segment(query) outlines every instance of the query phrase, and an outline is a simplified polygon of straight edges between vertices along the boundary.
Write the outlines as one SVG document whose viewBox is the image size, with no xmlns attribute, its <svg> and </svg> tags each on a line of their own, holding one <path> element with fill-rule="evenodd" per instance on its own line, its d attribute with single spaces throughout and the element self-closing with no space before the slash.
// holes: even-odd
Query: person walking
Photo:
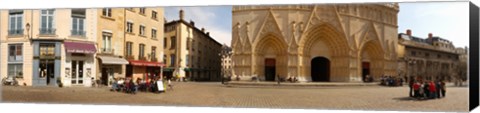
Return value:
<svg viewBox="0 0 480 113">
<path fill-rule="evenodd" d="M 410 88 L 409 92 L 409 96 L 412 97 L 414 97 L 414 94 L 412 94 L 413 92 L 412 88 L 413 86 L 416 82 L 412 79 L 410 79 L 409 84 L 409 88 Z"/>
</svg>

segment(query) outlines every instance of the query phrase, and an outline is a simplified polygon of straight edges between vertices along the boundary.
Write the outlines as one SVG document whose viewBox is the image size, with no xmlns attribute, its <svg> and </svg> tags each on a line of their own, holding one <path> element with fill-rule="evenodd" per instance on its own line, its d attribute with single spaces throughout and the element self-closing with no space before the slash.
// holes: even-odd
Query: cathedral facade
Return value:
<svg viewBox="0 0 480 113">
<path fill-rule="evenodd" d="M 261 81 L 275 81 L 294 77 L 301 81 L 355 82 L 361 82 L 366 76 L 370 76 L 377 80 L 383 75 L 388 75 L 393 76 L 397 75 L 397 68 L 396 64 L 397 58 L 396 54 L 398 35 L 397 15 L 399 11 L 399 6 L 395 3 L 387 4 L 331 4 L 309 5 L 269 6 L 234 6 L 232 9 L 232 42 L 231 44 L 233 52 L 232 60 L 233 68 L 233 76 L 238 80 L 249 80 L 257 78 Z"/>
</svg>

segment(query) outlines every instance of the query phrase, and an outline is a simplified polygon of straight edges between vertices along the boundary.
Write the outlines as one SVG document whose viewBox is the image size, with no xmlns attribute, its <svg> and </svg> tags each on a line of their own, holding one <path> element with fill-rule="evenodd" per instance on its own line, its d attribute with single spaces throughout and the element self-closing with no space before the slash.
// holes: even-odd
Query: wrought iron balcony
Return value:
<svg viewBox="0 0 480 113">
<path fill-rule="evenodd" d="M 43 35 L 55 35 L 56 33 L 56 29 L 52 28 L 40 28 L 40 34 Z"/>
<path fill-rule="evenodd" d="M 8 30 L 8 35 L 22 35 L 24 33 L 24 29 L 12 29 Z"/>
<path fill-rule="evenodd" d="M 78 36 L 85 37 L 86 35 L 86 31 L 80 30 L 71 30 L 71 35 L 74 36 Z"/>
</svg>

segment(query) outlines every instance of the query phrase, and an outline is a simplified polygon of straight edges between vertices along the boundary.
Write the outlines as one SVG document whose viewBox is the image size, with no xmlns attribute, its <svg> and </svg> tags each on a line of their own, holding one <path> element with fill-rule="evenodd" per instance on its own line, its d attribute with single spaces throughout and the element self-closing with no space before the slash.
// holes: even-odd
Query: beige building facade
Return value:
<svg viewBox="0 0 480 113">
<path fill-rule="evenodd" d="M 95 14 L 97 10 L 91 9 L 44 9 L 40 10 L 4 10 L 0 11 L 0 39 L 1 45 L 0 49 L 3 54 L 0 60 L 2 63 L 0 67 L 2 78 L 7 77 L 16 77 L 20 85 L 35 86 L 58 85 L 60 83 L 65 86 L 91 86 L 92 78 L 95 74 L 95 66 L 96 62 L 94 56 L 96 52 L 95 45 L 96 39 L 94 22 L 96 18 Z M 77 46 L 82 46 L 82 48 L 77 48 Z"/>
<path fill-rule="evenodd" d="M 179 10 L 179 20 L 175 20 L 165 23 L 164 52 L 164 61 L 167 67 L 165 68 L 164 72 L 166 76 L 171 77 L 177 76 L 181 78 L 184 78 L 195 81 L 216 81 L 220 80 L 220 76 L 221 70 L 220 61 L 221 59 L 219 54 L 221 50 L 222 45 L 212 38 L 209 33 L 204 28 L 200 29 L 196 27 L 194 21 L 186 22 L 184 19 L 184 14 L 183 10 Z"/>
<path fill-rule="evenodd" d="M 301 81 L 361 82 L 366 75 L 370 75 L 377 79 L 383 75 L 396 75 L 396 62 L 397 58 L 396 54 L 397 32 L 397 14 L 399 10 L 398 4 L 394 3 L 387 4 L 332 4 L 310 5 L 266 6 L 234 6 L 232 16 L 232 44 L 233 53 L 232 57 L 234 76 L 242 80 L 249 80 L 253 77 L 257 77 L 261 80 L 266 81 L 273 81 L 290 77 L 296 77 Z"/>
<path fill-rule="evenodd" d="M 425 38 L 421 38 L 416 36 L 412 36 L 412 30 L 408 30 L 404 33 L 401 33 L 398 35 L 399 41 L 397 49 L 398 49 L 398 64 L 399 74 L 407 80 L 417 78 L 431 80 L 441 80 L 439 79 L 450 81 L 465 79 L 459 75 L 466 74 L 466 69 L 460 69 L 464 62 L 466 67 L 466 60 L 465 56 L 469 56 L 468 55 L 463 48 L 457 49 L 451 41 L 435 36 L 431 33 Z"/>
<path fill-rule="evenodd" d="M 160 75 L 162 63 L 157 59 L 162 58 L 163 42 L 157 38 L 163 37 L 163 30 L 163 21 L 158 20 L 163 18 L 163 8 L 116 8 L 114 9 L 107 8 L 103 9 L 49 9 L 27 10 L 0 10 L 0 52 L 2 52 L 0 59 L 0 74 L 2 78 L 9 77 L 16 77 L 20 85 L 35 86 L 57 85 L 68 86 L 92 86 L 93 82 L 102 81 L 98 83 L 107 84 L 115 77 L 123 77 L 146 78 L 145 74 L 148 70 L 147 67 L 155 67 L 156 76 Z M 138 70 L 128 75 L 128 65 L 138 66 Z M 139 22 L 132 27 L 133 33 L 126 32 L 128 23 Z M 127 49 L 127 42 L 132 42 L 129 44 L 137 44 Z M 142 35 L 133 32 L 138 32 L 143 29 Z M 145 47 L 140 49 L 139 44 Z M 132 11 L 137 10 L 144 9 L 141 11 Z M 143 57 L 139 57 L 143 53 Z M 143 25 L 143 28 L 138 27 Z"/>
</svg>

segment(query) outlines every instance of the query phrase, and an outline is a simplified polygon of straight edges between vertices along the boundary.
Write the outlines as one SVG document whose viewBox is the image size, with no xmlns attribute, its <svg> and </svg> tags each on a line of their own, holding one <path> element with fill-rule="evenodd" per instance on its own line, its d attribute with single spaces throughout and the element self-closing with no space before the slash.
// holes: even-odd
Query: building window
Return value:
<svg viewBox="0 0 480 113">
<path fill-rule="evenodd" d="M 186 50 L 189 50 L 191 44 L 191 40 L 187 38 L 187 41 Z"/>
<path fill-rule="evenodd" d="M 139 11 L 140 14 L 145 15 L 145 8 L 140 8 Z"/>
<path fill-rule="evenodd" d="M 9 47 L 9 52 L 8 50 L 9 55 L 8 60 L 8 76 L 10 77 L 23 78 L 23 51 L 22 49 L 23 45 L 21 44 L 10 44 Z"/>
<path fill-rule="evenodd" d="M 152 29 L 151 33 L 151 37 L 152 39 L 156 39 L 157 34 L 157 30 L 156 29 Z"/>
<path fill-rule="evenodd" d="M 416 52 L 415 51 L 411 51 L 411 55 L 414 56 L 416 55 Z"/>
<path fill-rule="evenodd" d="M 51 35 L 55 34 L 54 23 L 54 11 L 56 10 L 50 9 L 46 10 L 41 10 L 41 17 L 40 30 L 40 34 L 49 35 Z"/>
<path fill-rule="evenodd" d="M 134 12 L 134 8 L 126 8 L 126 10 Z"/>
<path fill-rule="evenodd" d="M 13 62 L 18 62 L 23 61 L 22 49 L 23 45 L 21 44 L 13 44 L 9 45 L 9 54 L 8 61 Z"/>
<path fill-rule="evenodd" d="M 170 57 L 170 66 L 173 66 L 171 67 L 175 66 L 175 55 L 173 53 Z"/>
<path fill-rule="evenodd" d="M 126 50 L 127 54 L 126 52 L 127 56 L 132 56 L 132 54 L 133 42 L 127 42 L 126 45 Z"/>
<path fill-rule="evenodd" d="M 139 59 L 142 58 L 144 58 L 144 54 L 145 46 L 144 44 L 139 44 Z"/>
<path fill-rule="evenodd" d="M 157 47 L 153 46 L 151 48 L 151 55 L 152 61 L 157 61 L 156 54 L 156 48 Z"/>
<path fill-rule="evenodd" d="M 139 35 L 144 36 L 145 36 L 145 26 L 141 25 L 140 24 L 139 31 Z"/>
<path fill-rule="evenodd" d="M 72 9 L 72 16 L 71 14 L 72 18 L 72 28 L 71 35 L 74 36 L 85 36 L 84 24 L 85 18 L 85 9 Z"/>
<path fill-rule="evenodd" d="M 429 57 L 429 53 L 425 53 L 425 56 L 428 57 Z"/>
<path fill-rule="evenodd" d="M 133 23 L 131 22 L 127 22 L 127 30 L 126 28 L 127 31 L 125 32 L 132 33 L 133 31 Z"/>
<path fill-rule="evenodd" d="M 23 34 L 23 22 L 22 24 L 23 20 L 23 10 L 10 10 L 9 13 L 9 26 L 8 35 L 19 35 Z"/>
<path fill-rule="evenodd" d="M 167 55 L 164 55 L 163 58 L 163 63 L 166 64 L 167 60 Z"/>
<path fill-rule="evenodd" d="M 163 45 L 165 49 L 167 46 L 167 38 L 165 36 L 164 39 L 163 44 L 165 45 Z"/>
<path fill-rule="evenodd" d="M 40 57 L 51 57 L 55 56 L 55 44 L 44 43 L 39 45 Z"/>
<path fill-rule="evenodd" d="M 441 55 L 439 54 L 438 53 L 437 58 L 441 58 Z"/>
<path fill-rule="evenodd" d="M 8 76 L 11 77 L 19 78 L 23 78 L 23 64 L 19 63 L 21 64 L 8 64 Z"/>
<path fill-rule="evenodd" d="M 195 40 L 192 40 L 192 51 L 195 51 Z"/>
<path fill-rule="evenodd" d="M 152 11 L 152 19 L 158 20 L 157 19 L 157 12 L 156 11 Z"/>
<path fill-rule="evenodd" d="M 176 37 L 174 36 L 172 36 L 170 42 L 171 42 L 170 45 L 170 49 L 175 49 L 176 45 Z"/>
<path fill-rule="evenodd" d="M 102 13 L 102 15 L 108 17 L 112 17 L 111 13 L 112 11 L 112 9 L 110 8 L 103 8 Z"/>
<path fill-rule="evenodd" d="M 186 65 L 187 67 L 189 64 L 189 55 L 186 55 L 185 59 Z"/>
<path fill-rule="evenodd" d="M 102 52 L 106 53 L 110 53 L 113 52 L 111 45 L 111 40 L 112 34 L 110 33 L 103 32 L 102 37 L 102 41 L 103 45 Z"/>
</svg>

